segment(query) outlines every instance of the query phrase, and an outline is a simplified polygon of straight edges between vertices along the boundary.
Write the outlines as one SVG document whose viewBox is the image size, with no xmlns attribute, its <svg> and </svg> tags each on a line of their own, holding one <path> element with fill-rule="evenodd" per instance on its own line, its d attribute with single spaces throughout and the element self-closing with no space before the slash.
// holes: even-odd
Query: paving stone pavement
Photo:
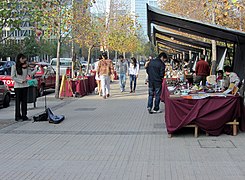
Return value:
<svg viewBox="0 0 245 180">
<path fill-rule="evenodd" d="M 111 97 L 105 100 L 98 96 L 93 94 L 80 98 L 66 98 L 62 100 L 55 99 L 53 93 L 47 95 L 48 105 L 56 114 L 64 114 L 67 118 L 60 124 L 50 124 L 46 122 L 14 122 L 14 106 L 12 101 L 10 108 L 0 109 L 0 180 L 6 180 L 83 180 L 184 180 L 207 179 L 216 180 L 245 179 L 245 155 L 244 133 L 239 132 L 238 136 L 222 135 L 217 137 L 207 136 L 203 133 L 197 138 L 193 138 L 194 130 L 190 129 L 185 129 L 171 138 L 167 136 L 164 119 L 164 103 L 160 104 L 163 113 L 149 115 L 146 109 L 147 97 L 147 87 L 144 83 L 145 71 L 141 70 L 136 93 L 129 93 L 129 78 L 127 82 L 127 91 L 121 94 L 117 80 L 111 84 Z M 37 108 L 33 108 L 32 104 L 28 105 L 28 113 L 30 117 L 44 110 L 44 98 L 38 98 Z"/>
</svg>

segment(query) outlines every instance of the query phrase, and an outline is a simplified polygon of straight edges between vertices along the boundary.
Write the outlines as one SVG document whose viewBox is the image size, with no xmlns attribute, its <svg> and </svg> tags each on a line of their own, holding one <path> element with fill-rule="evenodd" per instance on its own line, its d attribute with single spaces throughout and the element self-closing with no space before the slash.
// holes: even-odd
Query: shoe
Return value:
<svg viewBox="0 0 245 180">
<path fill-rule="evenodd" d="M 110 94 L 105 95 L 108 97 L 110 97 Z"/>
<path fill-rule="evenodd" d="M 24 120 L 22 121 L 28 121 L 32 119 L 30 119 L 26 116 L 25 116 L 21 118 Z"/>
<path fill-rule="evenodd" d="M 154 110 L 153 108 L 152 112 L 155 113 L 161 113 L 163 111 L 159 110 Z"/>
<path fill-rule="evenodd" d="M 103 96 L 103 99 L 106 99 L 106 96 Z"/>
<path fill-rule="evenodd" d="M 151 109 L 152 108 L 147 108 L 150 115 L 151 114 L 153 113 Z"/>
<path fill-rule="evenodd" d="M 21 117 L 17 117 L 16 116 L 15 121 L 22 121 L 22 118 Z"/>
</svg>

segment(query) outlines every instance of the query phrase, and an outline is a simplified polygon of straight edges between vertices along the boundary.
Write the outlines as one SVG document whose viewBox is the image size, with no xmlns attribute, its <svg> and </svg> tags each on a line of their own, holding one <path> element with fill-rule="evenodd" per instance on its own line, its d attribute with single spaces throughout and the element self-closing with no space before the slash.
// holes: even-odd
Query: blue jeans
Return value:
<svg viewBox="0 0 245 180">
<path fill-rule="evenodd" d="M 131 91 L 135 91 L 136 87 L 136 78 L 137 80 L 136 75 L 130 74 L 130 89 Z M 134 85 L 133 87 L 133 83 L 134 81 Z"/>
<path fill-rule="evenodd" d="M 124 91 L 125 90 L 126 80 L 126 74 L 119 74 L 119 83 L 121 91 Z"/>
<path fill-rule="evenodd" d="M 158 83 L 151 82 L 147 83 L 149 84 L 148 95 L 148 103 L 147 108 L 148 108 L 152 109 L 153 105 L 153 99 L 155 95 L 154 110 L 157 111 L 159 110 L 160 98 L 162 87 L 162 85 Z"/>
</svg>

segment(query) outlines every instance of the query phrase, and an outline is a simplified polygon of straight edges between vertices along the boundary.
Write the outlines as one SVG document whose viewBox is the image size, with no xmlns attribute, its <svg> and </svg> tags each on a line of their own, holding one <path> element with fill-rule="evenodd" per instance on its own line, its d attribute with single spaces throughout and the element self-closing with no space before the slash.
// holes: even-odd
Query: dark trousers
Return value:
<svg viewBox="0 0 245 180">
<path fill-rule="evenodd" d="M 202 86 L 206 86 L 206 77 L 208 76 L 203 76 L 197 75 L 196 78 L 195 83 L 197 83 L 199 85 L 202 80 Z"/>
<path fill-rule="evenodd" d="M 28 87 L 24 87 L 26 88 L 16 88 L 14 89 L 15 91 L 15 119 L 25 117 L 27 116 L 27 95 Z M 21 111 L 23 113 L 20 113 L 20 109 Z M 21 109 L 20 107 L 21 105 Z"/>
<path fill-rule="evenodd" d="M 134 75 L 130 74 L 130 90 L 133 91 L 131 90 L 135 91 L 136 87 L 136 78 L 137 80 L 136 75 Z M 134 86 L 133 84 L 134 81 Z"/>
<path fill-rule="evenodd" d="M 148 103 L 147 108 L 148 108 L 152 109 L 153 105 L 153 100 L 155 95 L 154 107 L 154 110 L 157 111 L 159 110 L 160 99 L 162 87 L 163 86 L 159 83 L 153 82 L 149 82 L 148 85 Z"/>
</svg>

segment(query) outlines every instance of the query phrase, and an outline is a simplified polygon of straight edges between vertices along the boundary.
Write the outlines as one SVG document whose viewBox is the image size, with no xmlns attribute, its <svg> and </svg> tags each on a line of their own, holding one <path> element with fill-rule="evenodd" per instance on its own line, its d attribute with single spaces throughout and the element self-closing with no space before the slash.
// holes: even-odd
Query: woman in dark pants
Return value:
<svg viewBox="0 0 245 180">
<path fill-rule="evenodd" d="M 136 86 L 136 82 L 138 77 L 139 69 L 139 64 L 137 62 L 136 58 L 132 57 L 131 60 L 128 71 L 128 75 L 130 76 L 130 93 L 135 92 Z"/>
<path fill-rule="evenodd" d="M 37 66 L 34 71 L 30 71 L 32 70 L 28 67 L 27 60 L 26 56 L 23 54 L 18 54 L 17 57 L 16 61 L 16 65 L 12 66 L 11 71 L 11 76 L 15 83 L 14 84 L 15 96 L 16 94 L 15 103 L 15 120 L 17 121 L 24 120 L 22 121 L 29 120 L 29 119 L 27 116 L 27 98 L 28 86 L 27 81 L 28 75 L 33 76 L 37 71 Z"/>
</svg>

